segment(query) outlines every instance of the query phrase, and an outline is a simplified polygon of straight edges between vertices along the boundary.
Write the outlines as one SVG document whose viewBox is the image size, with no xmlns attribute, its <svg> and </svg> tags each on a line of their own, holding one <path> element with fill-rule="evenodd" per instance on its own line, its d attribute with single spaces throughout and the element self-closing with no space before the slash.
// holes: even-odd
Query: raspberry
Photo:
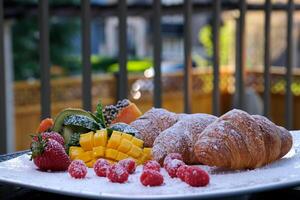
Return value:
<svg viewBox="0 0 300 200">
<path fill-rule="evenodd" d="M 116 183 L 123 183 L 127 181 L 129 175 L 127 171 L 124 167 L 119 164 L 115 164 L 111 166 L 108 171 L 107 176 L 110 181 Z"/>
<path fill-rule="evenodd" d="M 165 164 L 165 168 L 171 178 L 174 178 L 178 176 L 176 174 L 179 167 L 184 165 L 186 164 L 182 161 L 177 159 L 174 159 L 170 161 Z"/>
<path fill-rule="evenodd" d="M 95 163 L 93 167 L 95 172 L 97 176 L 104 177 L 108 176 L 107 175 L 108 170 L 110 166 L 109 162 L 105 159 L 98 159 Z"/>
<path fill-rule="evenodd" d="M 157 161 L 153 160 L 149 160 L 151 161 L 147 161 L 145 164 L 144 163 L 143 170 L 154 170 L 159 172 L 160 170 L 160 165 Z"/>
<path fill-rule="evenodd" d="M 72 161 L 68 168 L 68 173 L 69 173 L 71 177 L 78 179 L 84 178 L 86 176 L 87 172 L 87 168 L 85 164 L 82 160 L 75 160 L 73 161 Z"/>
<path fill-rule="evenodd" d="M 166 164 L 172 160 L 175 159 L 183 161 L 183 158 L 181 154 L 177 153 L 171 153 L 167 155 L 164 160 L 163 164 L 164 168 Z"/>
<path fill-rule="evenodd" d="M 206 186 L 209 182 L 209 176 L 207 172 L 198 167 L 194 166 L 190 166 L 186 169 L 185 182 L 191 186 L 196 187 L 202 186 Z"/>
<path fill-rule="evenodd" d="M 164 180 L 163 176 L 157 171 L 155 170 L 144 170 L 141 175 L 140 178 L 140 182 L 145 186 L 159 186 L 163 184 Z"/>
<path fill-rule="evenodd" d="M 119 164 L 125 168 L 129 174 L 133 174 L 134 173 L 136 169 L 136 165 L 135 161 L 129 158 L 127 159 L 126 159 L 119 161 Z"/>
<path fill-rule="evenodd" d="M 183 165 L 181 166 L 177 169 L 176 176 L 182 180 L 183 181 L 185 181 L 186 172 L 188 167 L 187 165 Z"/>
</svg>

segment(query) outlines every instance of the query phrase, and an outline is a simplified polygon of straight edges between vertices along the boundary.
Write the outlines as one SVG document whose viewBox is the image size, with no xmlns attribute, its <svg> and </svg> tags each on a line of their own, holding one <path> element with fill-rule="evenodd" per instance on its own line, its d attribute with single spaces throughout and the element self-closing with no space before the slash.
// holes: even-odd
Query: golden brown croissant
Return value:
<svg viewBox="0 0 300 200">
<path fill-rule="evenodd" d="M 189 115 L 179 115 L 179 120 L 174 125 L 160 133 L 156 138 L 153 145 L 152 151 L 152 155 L 154 159 L 161 163 L 167 154 L 172 153 L 180 153 L 183 157 L 185 163 L 190 164 L 195 164 L 198 162 L 194 155 L 193 151 L 193 147 L 197 137 L 207 126 L 217 119 L 217 117 L 211 115 L 205 114 L 193 114 Z"/>
<path fill-rule="evenodd" d="M 290 149 L 292 145 L 292 135 L 285 129 L 276 125 L 266 118 L 262 116 L 254 115 L 252 116 L 245 112 L 240 110 L 235 109 L 226 113 L 204 129 L 202 133 L 200 134 L 194 147 L 194 153 L 199 162 L 207 165 L 235 169 L 251 169 L 263 166 L 284 156 Z"/>
</svg>

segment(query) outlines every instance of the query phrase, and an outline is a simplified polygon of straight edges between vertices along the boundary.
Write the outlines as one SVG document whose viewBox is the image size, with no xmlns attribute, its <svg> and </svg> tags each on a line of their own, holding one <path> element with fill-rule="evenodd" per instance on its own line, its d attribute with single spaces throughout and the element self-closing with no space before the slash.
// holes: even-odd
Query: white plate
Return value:
<svg viewBox="0 0 300 200">
<path fill-rule="evenodd" d="M 28 155 L 23 155 L 14 159 L 0 163 L 0 182 L 9 183 L 35 189 L 80 197 L 99 198 L 99 197 L 106 198 L 145 199 L 193 198 L 198 197 L 212 198 L 240 194 L 245 194 L 273 189 L 300 185 L 300 131 L 293 131 L 294 144 L 292 150 L 283 158 L 267 166 L 255 170 L 237 171 L 221 171 L 205 166 L 201 166 L 210 173 L 211 182 L 207 187 L 193 188 L 182 182 L 177 178 L 171 179 L 163 169 L 162 171 L 165 181 L 165 185 L 158 187 L 145 187 L 140 184 L 139 177 L 141 173 L 141 167 L 138 167 L 136 173 L 130 176 L 128 182 L 124 184 L 111 183 L 105 178 L 96 177 L 92 169 L 89 169 L 87 178 L 80 180 L 76 180 L 72 178 L 65 172 L 49 173 L 51 172 L 42 172 L 36 169 L 35 165 L 30 161 Z"/>
</svg>

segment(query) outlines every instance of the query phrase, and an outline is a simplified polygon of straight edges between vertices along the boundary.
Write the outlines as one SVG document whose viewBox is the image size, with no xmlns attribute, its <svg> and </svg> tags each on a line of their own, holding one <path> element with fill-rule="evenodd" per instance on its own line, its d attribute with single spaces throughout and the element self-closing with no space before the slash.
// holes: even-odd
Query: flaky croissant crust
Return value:
<svg viewBox="0 0 300 200">
<path fill-rule="evenodd" d="M 202 164 L 233 169 L 251 169 L 263 166 L 284 156 L 292 148 L 292 137 L 290 133 L 282 127 L 276 125 L 265 117 L 258 115 L 250 115 L 242 110 L 234 109 L 226 113 L 218 118 L 214 116 L 206 114 L 176 114 L 163 109 L 159 109 L 153 108 L 147 112 L 140 118 L 131 124 L 135 128 L 140 131 L 142 139 L 144 140 L 146 146 L 153 147 L 152 151 L 152 155 L 154 159 L 161 163 L 168 153 L 180 153 L 187 164 Z"/>
<path fill-rule="evenodd" d="M 235 109 L 226 113 L 211 124 L 201 133 L 194 147 L 194 152 L 199 162 L 207 165 L 235 169 L 252 169 L 263 166 L 280 158 L 286 154 L 292 148 L 292 136 L 287 130 L 282 127 L 277 126 L 272 122 L 263 116 L 255 115 L 252 116 L 241 110 Z"/>
</svg>

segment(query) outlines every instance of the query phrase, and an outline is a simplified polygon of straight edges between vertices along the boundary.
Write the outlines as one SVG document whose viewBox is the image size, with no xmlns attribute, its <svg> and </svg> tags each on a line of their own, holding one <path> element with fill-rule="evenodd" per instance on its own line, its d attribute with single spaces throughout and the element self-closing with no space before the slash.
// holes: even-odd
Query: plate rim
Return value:
<svg viewBox="0 0 300 200">
<path fill-rule="evenodd" d="M 99 192 L 99 195 L 92 194 L 86 193 L 80 193 L 69 191 L 64 191 L 57 189 L 42 187 L 37 186 L 33 185 L 29 185 L 25 183 L 15 182 L 12 180 L 6 180 L 0 179 L 0 183 L 4 183 L 25 188 L 32 189 L 39 191 L 47 192 L 64 195 L 76 197 L 80 197 L 92 199 L 100 199 L 98 198 L 106 199 L 110 199 L 112 200 L 117 199 L 121 199 L 125 200 L 130 199 L 165 199 L 163 200 L 172 199 L 188 199 L 201 198 L 205 199 L 225 197 L 244 195 L 246 195 L 265 191 L 269 191 L 274 190 L 300 186 L 300 180 L 288 181 L 273 183 L 271 183 L 264 185 L 244 187 L 240 189 L 232 190 L 222 190 L 205 194 L 197 193 L 173 195 L 168 194 L 164 195 L 138 195 L 130 196 L 122 194 L 116 194 L 103 192 Z"/>
</svg>

